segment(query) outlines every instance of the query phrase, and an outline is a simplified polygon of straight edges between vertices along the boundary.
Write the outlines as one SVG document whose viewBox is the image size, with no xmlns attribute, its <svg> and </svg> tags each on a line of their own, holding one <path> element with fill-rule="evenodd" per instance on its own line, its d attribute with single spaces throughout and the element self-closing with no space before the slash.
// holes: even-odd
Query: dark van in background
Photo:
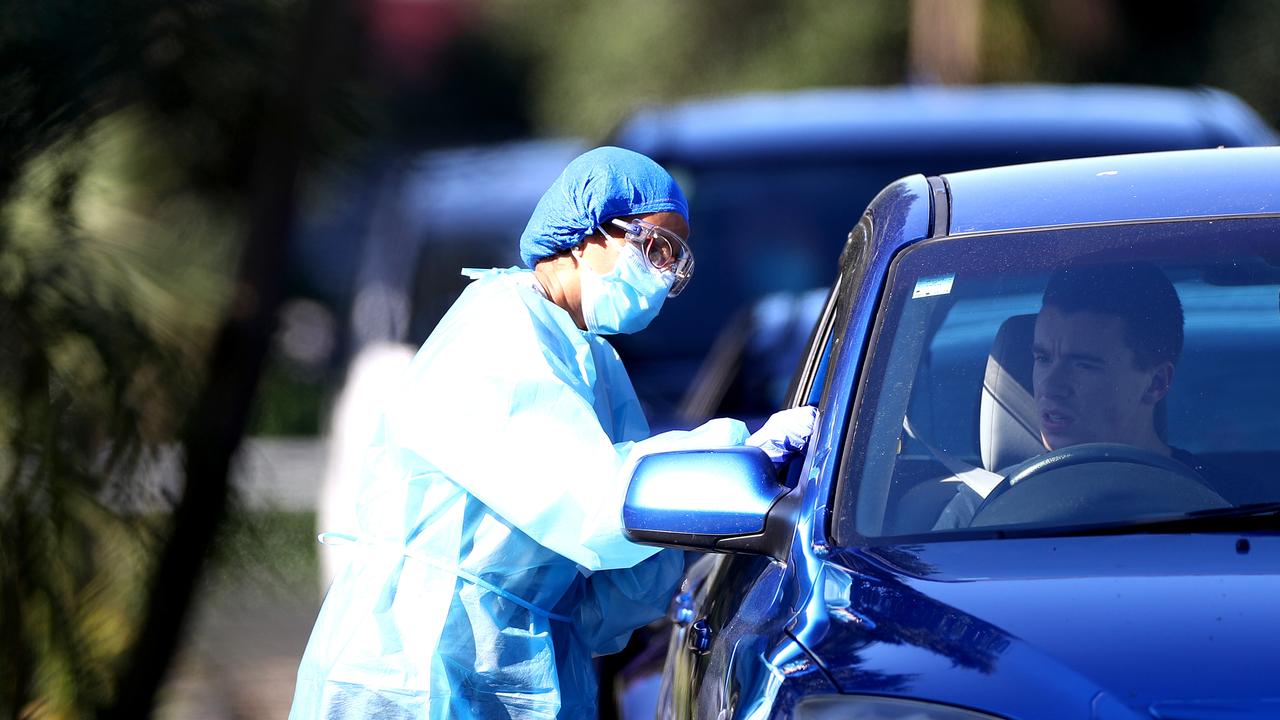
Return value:
<svg viewBox="0 0 1280 720">
<path fill-rule="evenodd" d="M 644 333 L 615 339 L 655 429 L 691 425 L 707 417 L 727 415 L 751 420 L 778 408 L 821 305 L 822 293 L 804 292 L 831 283 L 830 258 L 875 193 L 898 177 L 1070 158 L 1165 150 L 1276 144 L 1276 133 L 1250 108 L 1233 95 L 1218 90 L 1117 86 L 1020 85 L 965 87 L 924 86 L 813 90 L 706 99 L 640 110 L 618 128 L 609 142 L 647 154 L 676 174 L 690 201 L 697 270 L 695 279 Z"/>
</svg>

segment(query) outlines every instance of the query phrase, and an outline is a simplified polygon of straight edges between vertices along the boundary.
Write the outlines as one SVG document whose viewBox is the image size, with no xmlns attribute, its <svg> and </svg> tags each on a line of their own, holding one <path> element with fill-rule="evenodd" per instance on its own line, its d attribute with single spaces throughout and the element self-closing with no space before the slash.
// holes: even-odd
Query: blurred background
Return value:
<svg viewBox="0 0 1280 720">
<path fill-rule="evenodd" d="M 588 147 L 611 142 L 647 152 L 673 170 L 690 196 L 699 277 L 646 334 L 618 342 L 656 428 L 685 426 L 715 413 L 756 419 L 776 407 L 848 233 L 877 189 L 899 176 L 1080 155 L 1274 142 L 1280 109 L 1280 0 L 789 0 L 203 0 L 176 4 L 157 0 L 6 0 L 0 8 L 0 569 L 0 715 L 19 718 L 267 718 L 287 715 L 296 669 L 326 583 L 343 558 L 319 553 L 315 532 L 349 527 L 359 451 L 394 376 L 463 288 L 462 267 L 518 264 L 516 244 L 533 204 L 570 158 Z"/>
</svg>

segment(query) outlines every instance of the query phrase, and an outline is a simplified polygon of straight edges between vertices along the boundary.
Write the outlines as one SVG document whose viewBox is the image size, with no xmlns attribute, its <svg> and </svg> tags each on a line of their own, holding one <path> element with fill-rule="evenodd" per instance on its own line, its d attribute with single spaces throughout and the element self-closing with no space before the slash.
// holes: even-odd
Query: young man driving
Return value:
<svg viewBox="0 0 1280 720">
<path fill-rule="evenodd" d="M 1055 271 L 1047 284 L 1035 325 L 1033 347 L 1033 391 L 1043 446 L 1050 451 L 1085 443 L 1118 443 L 1169 456 L 1204 475 L 1204 465 L 1190 453 L 1167 444 L 1164 433 L 1164 400 L 1174 381 L 1175 367 L 1183 345 L 1183 310 L 1175 288 L 1157 267 L 1144 263 L 1069 266 Z M 968 527 L 984 498 L 963 484 L 938 518 L 934 530 Z"/>
</svg>

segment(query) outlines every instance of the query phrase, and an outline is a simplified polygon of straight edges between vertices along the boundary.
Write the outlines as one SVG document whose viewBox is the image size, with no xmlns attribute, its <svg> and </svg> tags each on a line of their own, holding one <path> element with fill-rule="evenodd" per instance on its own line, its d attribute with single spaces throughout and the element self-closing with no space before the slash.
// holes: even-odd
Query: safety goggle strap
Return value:
<svg viewBox="0 0 1280 720">
<path fill-rule="evenodd" d="M 619 219 L 612 219 L 612 224 L 625 230 L 629 240 L 638 242 L 647 255 L 651 243 L 660 240 L 666 242 L 671 249 L 671 266 L 676 266 L 686 262 L 686 258 L 691 257 L 691 252 L 686 242 L 678 236 L 657 226 L 635 221 L 626 221 Z"/>
</svg>

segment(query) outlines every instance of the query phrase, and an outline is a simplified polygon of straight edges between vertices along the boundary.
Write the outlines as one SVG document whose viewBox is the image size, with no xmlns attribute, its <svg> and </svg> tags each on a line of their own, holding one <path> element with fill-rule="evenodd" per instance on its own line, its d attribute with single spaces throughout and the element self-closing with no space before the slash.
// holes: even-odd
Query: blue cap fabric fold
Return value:
<svg viewBox="0 0 1280 720">
<path fill-rule="evenodd" d="M 687 201 L 676 182 L 666 170 L 644 155 L 616 147 L 600 147 L 582 154 L 570 163 L 539 201 L 520 239 L 521 258 L 527 267 L 532 268 L 540 260 L 576 246 L 598 226 L 613 218 L 668 211 L 680 213 L 688 221 Z"/>
</svg>

